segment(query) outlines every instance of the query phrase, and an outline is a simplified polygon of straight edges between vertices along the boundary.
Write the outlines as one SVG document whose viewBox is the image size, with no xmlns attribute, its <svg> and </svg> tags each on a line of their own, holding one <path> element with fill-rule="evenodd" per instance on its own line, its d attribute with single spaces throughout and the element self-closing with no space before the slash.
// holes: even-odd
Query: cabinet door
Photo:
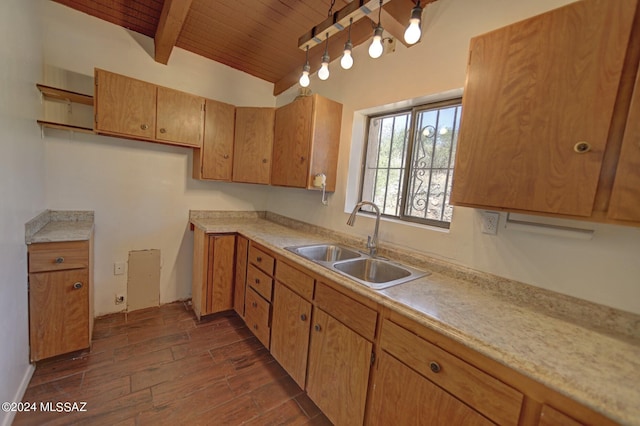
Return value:
<svg viewBox="0 0 640 426">
<path fill-rule="evenodd" d="M 29 310 L 30 332 L 31 360 L 36 361 L 53 356 L 90 347 L 89 330 L 89 282 L 88 269 L 72 270 L 29 274 Z"/>
<path fill-rule="evenodd" d="M 640 222 L 640 107 L 640 71 L 636 79 L 634 92 L 630 108 L 614 184 L 610 202 L 608 216 L 613 219 Z"/>
<path fill-rule="evenodd" d="M 306 371 L 309 343 L 311 312 L 311 304 L 278 281 L 275 285 L 273 306 L 271 340 L 271 353 L 274 357 L 303 390 L 305 387 Z"/>
<path fill-rule="evenodd" d="M 306 188 L 309 173 L 311 124 L 313 105 L 313 97 L 304 97 L 277 109 L 275 116 L 275 132 L 273 150 L 273 165 L 271 179 L 271 185 Z"/>
<path fill-rule="evenodd" d="M 235 235 L 216 235 L 209 237 L 209 254 L 207 286 L 208 287 L 207 298 L 207 314 L 233 309 L 234 279 L 235 241 Z"/>
<path fill-rule="evenodd" d="M 179 145 L 184 145 L 192 147 L 201 147 L 203 134 L 204 122 L 204 98 L 164 87 L 157 86 L 157 123 L 155 137 L 157 140 Z"/>
<path fill-rule="evenodd" d="M 372 388 L 371 408 L 368 414 L 368 424 L 375 425 L 422 425 L 426 426 L 473 425 L 492 425 L 493 423 L 448 393 L 382 350 L 379 360 L 376 375 L 375 384 Z"/>
<path fill-rule="evenodd" d="M 233 181 L 250 183 L 269 184 L 270 180 L 272 151 L 274 131 L 275 108 L 238 107 L 236 111 L 235 132 L 233 163 Z"/>
<path fill-rule="evenodd" d="M 233 151 L 235 116 L 235 106 L 207 99 L 205 111 L 205 123 L 203 144 L 202 149 L 194 151 L 194 177 L 198 179 L 208 179 L 226 181 L 231 181 L 232 177 Z"/>
<path fill-rule="evenodd" d="M 151 140 L 155 138 L 156 120 L 156 85 L 102 70 L 96 69 L 95 73 L 96 85 L 95 96 L 96 132 L 138 137 Z"/>
<path fill-rule="evenodd" d="M 234 295 L 234 309 L 240 316 L 244 318 L 245 312 L 245 299 L 246 283 L 248 247 L 249 242 L 247 238 L 240 236 L 236 236 L 236 257 L 235 272 Z"/>
<path fill-rule="evenodd" d="M 636 0 L 614 1 L 580 1 L 475 38 L 471 42 L 466 85 L 463 100 L 461 128 L 458 144 L 451 201 L 454 204 L 583 216 L 591 216 L 607 138 L 636 6 Z M 574 150 L 576 144 L 584 141 L 591 145 L 590 151 L 581 153 Z"/>
<path fill-rule="evenodd" d="M 314 311 L 313 328 L 310 346 L 307 383 L 307 394 L 330 420 L 334 425 L 363 425 L 366 396 L 372 352 L 372 344 L 368 341 L 317 307 Z"/>
</svg>

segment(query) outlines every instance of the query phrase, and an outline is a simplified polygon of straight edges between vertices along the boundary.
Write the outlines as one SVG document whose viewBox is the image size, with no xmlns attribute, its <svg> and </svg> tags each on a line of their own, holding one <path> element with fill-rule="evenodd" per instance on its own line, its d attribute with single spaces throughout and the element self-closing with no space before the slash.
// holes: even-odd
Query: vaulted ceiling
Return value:
<svg viewBox="0 0 640 426">
<path fill-rule="evenodd" d="M 176 46 L 265 80 L 274 83 L 274 94 L 278 94 L 297 83 L 306 54 L 298 46 L 298 40 L 315 26 L 327 19 L 332 0 L 52 0 L 69 7 L 153 38 L 155 42 L 155 60 L 165 64 L 169 62 L 172 49 Z M 386 31 L 400 41 L 411 10 L 415 4 L 415 0 L 385 0 L 382 19 Z M 372 20 L 377 21 L 378 11 L 354 22 L 351 37 L 355 47 L 372 37 Z M 340 58 L 347 36 L 346 30 L 331 37 L 329 48 L 330 57 Z M 310 48 L 309 53 L 312 71 L 319 67 L 324 49 L 324 44 Z M 334 0 L 332 12 L 354 6 L 364 0 Z M 435 0 L 423 1 L 423 5 Z"/>
</svg>

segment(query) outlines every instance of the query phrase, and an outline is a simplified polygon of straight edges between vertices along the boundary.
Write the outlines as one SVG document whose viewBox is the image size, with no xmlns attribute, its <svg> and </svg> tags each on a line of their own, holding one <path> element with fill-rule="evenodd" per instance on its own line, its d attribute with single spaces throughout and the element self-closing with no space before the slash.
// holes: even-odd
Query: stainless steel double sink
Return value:
<svg viewBox="0 0 640 426">
<path fill-rule="evenodd" d="M 316 244 L 309 245 L 285 247 L 285 249 L 356 281 L 368 287 L 375 289 L 382 289 L 407 282 L 425 276 L 429 273 L 387 260 L 372 257 L 353 249 L 334 244 Z"/>
</svg>

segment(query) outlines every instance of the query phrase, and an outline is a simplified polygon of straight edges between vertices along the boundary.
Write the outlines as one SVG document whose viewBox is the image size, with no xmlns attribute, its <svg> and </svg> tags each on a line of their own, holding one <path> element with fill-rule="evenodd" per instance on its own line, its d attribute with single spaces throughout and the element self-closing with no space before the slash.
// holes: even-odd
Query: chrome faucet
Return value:
<svg viewBox="0 0 640 426">
<path fill-rule="evenodd" d="M 369 254 L 371 257 L 375 257 L 377 253 L 378 234 L 380 218 L 381 215 L 379 207 L 375 204 L 371 202 L 367 201 L 360 201 L 354 208 L 347 222 L 347 225 L 354 226 L 356 215 L 360 208 L 364 205 L 368 205 L 374 208 L 376 212 L 376 219 L 374 232 L 373 236 L 368 236 L 367 247 L 369 250 Z"/>
</svg>

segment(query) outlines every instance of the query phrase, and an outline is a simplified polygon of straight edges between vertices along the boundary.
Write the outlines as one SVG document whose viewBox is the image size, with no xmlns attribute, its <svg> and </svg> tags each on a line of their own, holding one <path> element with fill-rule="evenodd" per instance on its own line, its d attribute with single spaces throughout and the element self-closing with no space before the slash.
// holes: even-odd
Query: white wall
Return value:
<svg viewBox="0 0 640 426">
<path fill-rule="evenodd" d="M 40 78 L 42 53 L 36 3 L 17 0 L 0 1 L 0 106 L 0 335 L 2 347 L 0 354 L 0 401 L 20 401 L 33 369 L 29 366 L 27 284 L 27 256 L 24 238 L 24 223 L 45 209 L 44 190 L 44 143 L 40 138 L 40 131 L 35 121 L 40 111 L 39 96 L 35 84 Z M 12 415 L 2 412 L 0 416 L 0 424 L 9 424 Z"/>
<path fill-rule="evenodd" d="M 243 210 L 265 210 L 268 192 L 263 186 L 196 181 L 191 178 L 192 149 L 61 131 L 48 131 L 43 143 L 46 148 L 46 207 L 53 209 L 95 210 L 95 306 L 97 315 L 121 310 L 113 303 L 116 292 L 126 294 L 126 275 L 113 276 L 113 262 L 127 261 L 129 250 L 160 249 L 163 262 L 160 287 L 161 303 L 190 297 L 191 291 L 192 233 L 188 228 L 188 209 Z M 44 60 L 47 67 L 45 76 L 48 83 L 55 84 L 67 74 L 73 76 L 68 81 L 75 84 L 91 78 L 96 67 L 237 105 L 274 106 L 273 85 L 251 76 L 177 48 L 173 52 L 167 67 L 154 62 L 151 55 L 153 40 L 49 1 L 41 1 L 43 17 Z"/>
<path fill-rule="evenodd" d="M 348 233 L 364 236 L 372 232 L 373 221 L 366 217 L 358 218 L 355 228 L 346 226 L 347 213 L 355 203 L 346 187 L 355 189 L 358 184 L 357 172 L 360 161 L 364 121 L 361 111 L 460 89 L 464 86 L 469 41 L 471 37 L 571 2 L 566 0 L 516 1 L 508 0 L 440 0 L 425 8 L 422 43 L 409 49 L 398 44 L 397 51 L 372 61 L 367 54 L 368 43 L 358 47 L 354 51 L 355 64 L 349 72 L 339 68 L 339 58 L 333 58 L 330 80 L 320 81 L 313 75 L 310 90 L 344 103 L 337 190 L 330 198 L 330 206 L 322 207 L 318 194 L 286 189 L 272 189 L 268 205 L 270 211 Z M 640 229 L 598 224 L 584 226 L 596 228 L 593 240 L 585 241 L 558 236 L 546 236 L 519 232 L 501 227 L 496 237 L 480 233 L 480 214 L 472 209 L 456 207 L 450 232 L 385 221 L 381 224 L 380 240 L 411 248 L 469 267 L 632 312 L 640 313 Z M 277 105 L 287 104 L 297 94 L 295 87 L 278 97 Z M 501 214 L 501 226 L 505 221 L 505 214 Z"/>
</svg>

